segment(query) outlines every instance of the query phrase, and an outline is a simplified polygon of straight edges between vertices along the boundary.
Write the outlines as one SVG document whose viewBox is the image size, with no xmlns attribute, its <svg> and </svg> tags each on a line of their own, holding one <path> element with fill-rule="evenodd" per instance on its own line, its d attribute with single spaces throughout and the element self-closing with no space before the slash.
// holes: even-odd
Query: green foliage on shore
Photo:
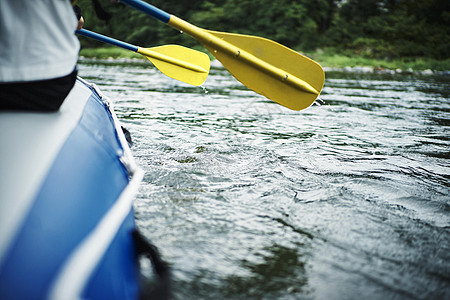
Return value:
<svg viewBox="0 0 450 300">
<path fill-rule="evenodd" d="M 414 70 L 414 71 L 431 69 L 437 71 L 446 71 L 450 70 L 450 58 L 440 60 L 440 59 L 421 57 L 416 58 L 414 57 L 403 57 L 392 59 L 372 58 L 361 55 L 356 55 L 349 51 L 347 53 L 331 48 L 325 48 L 324 50 L 320 49 L 312 52 L 307 52 L 306 55 L 319 62 L 322 66 L 339 68 L 361 66 L 366 66 L 381 69 L 389 69 L 393 70 L 398 69 L 405 70 Z"/>
<path fill-rule="evenodd" d="M 445 0 L 256 0 L 153 0 L 147 2 L 203 28 L 215 30 L 262 36 L 279 42 L 289 47 L 302 52 L 321 52 L 327 54 L 327 61 L 332 59 L 339 61 L 346 57 L 358 59 L 365 59 L 364 64 L 379 64 L 378 61 L 391 62 L 396 65 L 400 63 L 406 66 L 412 64 L 419 68 L 423 62 L 429 63 L 439 61 L 446 63 L 450 57 L 450 2 Z M 82 9 L 85 20 L 85 28 L 144 47 L 150 47 L 164 44 L 175 43 L 191 47 L 198 44 L 195 40 L 134 9 L 121 4 L 98 0 L 79 0 L 78 4 Z M 112 17 L 107 21 L 99 19 L 92 8 L 97 1 Z M 92 48 L 104 46 L 102 44 L 82 37 L 83 48 Z M 441 68 L 438 63 L 436 68 Z"/>
<path fill-rule="evenodd" d="M 92 58 L 104 59 L 115 58 L 138 58 L 142 57 L 143 58 L 142 56 L 134 52 L 120 48 L 116 47 L 101 47 L 99 48 L 85 48 L 80 51 L 80 55 L 81 57 Z"/>
<path fill-rule="evenodd" d="M 352 55 L 338 54 L 335 49 L 320 49 L 315 51 L 303 53 L 304 54 L 320 63 L 323 67 L 336 68 L 342 69 L 346 67 L 365 66 L 374 68 L 395 70 L 396 69 L 400 69 L 406 71 L 410 69 L 415 71 L 431 69 L 431 70 L 442 71 L 450 70 L 450 59 L 442 60 L 438 60 L 430 58 L 419 58 L 415 59 L 407 58 L 403 58 L 388 60 L 368 58 L 358 55 Z M 119 59 L 123 58 L 130 59 L 141 59 L 143 63 L 150 63 L 141 55 L 130 51 L 115 47 L 101 47 L 99 48 L 83 48 L 81 51 L 80 56 L 85 58 L 106 59 Z"/>
</svg>

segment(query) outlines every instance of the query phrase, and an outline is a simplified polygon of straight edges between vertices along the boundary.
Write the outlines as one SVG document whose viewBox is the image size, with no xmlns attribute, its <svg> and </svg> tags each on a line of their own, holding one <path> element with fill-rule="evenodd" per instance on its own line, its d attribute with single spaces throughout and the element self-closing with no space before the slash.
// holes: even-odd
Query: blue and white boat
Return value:
<svg viewBox="0 0 450 300">
<path fill-rule="evenodd" d="M 139 299 L 139 263 L 137 249 L 132 233 L 135 229 L 132 201 L 142 178 L 142 172 L 135 163 L 110 101 L 95 86 L 79 78 L 59 111 L 55 113 L 0 112 L 0 161 L 0 299 Z"/>
</svg>

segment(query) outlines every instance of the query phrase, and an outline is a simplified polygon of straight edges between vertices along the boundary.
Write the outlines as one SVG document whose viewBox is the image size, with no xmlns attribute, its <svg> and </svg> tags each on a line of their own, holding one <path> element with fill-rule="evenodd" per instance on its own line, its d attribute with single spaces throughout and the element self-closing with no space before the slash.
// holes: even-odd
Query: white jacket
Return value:
<svg viewBox="0 0 450 300">
<path fill-rule="evenodd" d="M 75 35 L 77 20 L 69 0 L 0 0 L 0 82 L 6 82 L 29 81 L 49 79 L 60 77 L 67 75 L 75 69 L 80 45 Z"/>
</svg>

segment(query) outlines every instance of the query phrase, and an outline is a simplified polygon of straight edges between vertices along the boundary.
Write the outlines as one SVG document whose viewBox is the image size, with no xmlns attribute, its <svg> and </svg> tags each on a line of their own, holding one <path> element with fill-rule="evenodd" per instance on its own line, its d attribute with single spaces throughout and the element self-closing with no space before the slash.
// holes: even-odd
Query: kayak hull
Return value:
<svg viewBox="0 0 450 300">
<path fill-rule="evenodd" d="M 31 113 L 5 112 L 0 114 L 0 127 L 6 129 L 0 139 L 6 143 L 1 147 L 0 157 L 3 171 L 0 171 L 0 217 L 0 230 L 3 236 L 0 241 L 0 298 L 5 299 L 137 299 L 139 295 L 139 276 L 138 261 L 132 235 L 135 228 L 132 200 L 142 176 L 140 169 L 136 167 L 110 102 L 95 86 L 79 79 L 58 113 Z"/>
</svg>

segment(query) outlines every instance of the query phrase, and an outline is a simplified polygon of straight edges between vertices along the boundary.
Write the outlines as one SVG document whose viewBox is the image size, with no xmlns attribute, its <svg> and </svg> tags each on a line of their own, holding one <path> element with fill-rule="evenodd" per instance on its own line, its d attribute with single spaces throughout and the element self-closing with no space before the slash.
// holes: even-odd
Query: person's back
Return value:
<svg viewBox="0 0 450 300">
<path fill-rule="evenodd" d="M 37 1 L 21 0 L 0 0 L 0 110 L 25 110 L 54 111 L 58 110 L 64 99 L 70 91 L 76 79 L 76 65 L 79 49 L 79 42 L 75 35 L 78 22 L 69 0 L 41 0 Z"/>
</svg>

